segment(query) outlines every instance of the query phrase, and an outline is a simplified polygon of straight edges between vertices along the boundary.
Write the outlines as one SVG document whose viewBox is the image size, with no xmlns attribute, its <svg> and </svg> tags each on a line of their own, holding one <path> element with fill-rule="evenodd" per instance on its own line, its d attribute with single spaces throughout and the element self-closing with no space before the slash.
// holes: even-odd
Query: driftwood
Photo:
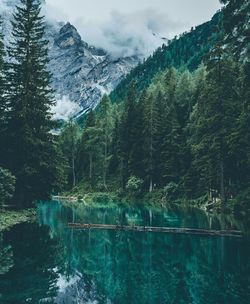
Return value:
<svg viewBox="0 0 250 304">
<path fill-rule="evenodd" d="M 199 229 L 185 228 L 165 227 L 161 227 L 139 226 L 132 226 L 116 225 L 94 224 L 69 223 L 68 222 L 68 226 L 69 228 L 78 229 L 86 229 L 109 230 L 127 231 L 146 232 L 170 233 L 179 234 L 188 234 L 204 236 L 217 236 L 234 237 L 238 237 L 238 238 L 242 237 L 242 233 L 241 231 L 233 230 L 213 230 Z"/>
<path fill-rule="evenodd" d="M 53 196 L 52 199 L 55 200 L 64 200 L 74 202 L 78 201 L 78 198 L 76 197 L 70 196 L 72 197 L 68 196 Z"/>
</svg>

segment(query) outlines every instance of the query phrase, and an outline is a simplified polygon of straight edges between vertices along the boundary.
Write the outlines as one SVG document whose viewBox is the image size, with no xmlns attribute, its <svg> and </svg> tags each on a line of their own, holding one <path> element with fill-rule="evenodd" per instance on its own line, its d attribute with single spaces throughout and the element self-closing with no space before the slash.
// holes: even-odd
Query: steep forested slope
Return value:
<svg viewBox="0 0 250 304">
<path fill-rule="evenodd" d="M 111 94 L 112 101 L 120 101 L 124 99 L 131 82 L 134 82 L 138 91 L 141 91 L 147 87 L 158 72 L 170 67 L 180 68 L 181 67 L 187 68 L 193 71 L 200 65 L 204 56 L 211 48 L 223 35 L 223 33 L 220 28 L 220 23 L 223 15 L 219 12 L 212 18 L 212 20 L 196 27 L 197 28 L 192 28 L 190 32 L 184 33 L 178 38 L 176 37 L 170 41 L 168 45 L 164 45 L 160 48 L 156 50 L 154 54 L 130 72 Z"/>
<path fill-rule="evenodd" d="M 168 45 L 164 45 L 145 61 L 130 72 L 125 78 L 114 90 L 111 94 L 111 100 L 117 102 L 122 101 L 126 95 L 131 82 L 135 83 L 138 93 L 148 87 L 157 73 L 170 67 L 186 69 L 187 68 L 191 71 L 195 70 L 201 63 L 206 56 L 209 50 L 211 50 L 216 43 L 220 42 L 224 49 L 230 49 L 233 55 L 238 59 L 244 60 L 249 54 L 250 32 L 250 23 L 249 19 L 250 11 L 250 0 L 221 0 L 222 3 L 227 4 L 221 11 L 215 14 L 212 20 L 194 28 L 189 32 L 183 34 L 178 38 L 174 38 Z"/>
<path fill-rule="evenodd" d="M 77 138 L 77 130 L 72 133 L 75 125 L 68 125 L 63 132 L 63 145 L 73 147 L 67 154 L 69 161 L 76 164 L 74 175 L 70 171 L 68 177 L 76 175 L 76 179 L 90 186 L 94 190 L 121 189 L 128 192 L 141 193 L 158 191 L 170 201 L 197 199 L 202 201 L 226 202 L 236 200 L 247 209 L 250 195 L 250 140 L 249 136 L 250 120 L 249 85 L 250 66 L 249 59 L 249 0 L 235 1 L 231 0 L 211 21 L 197 28 L 157 50 L 155 54 L 134 70 L 129 75 L 111 95 L 113 105 L 107 96 L 102 100 L 98 109 L 89 113 L 80 140 L 72 143 L 72 134 Z M 72 150 L 75 156 L 72 162 Z"/>
</svg>

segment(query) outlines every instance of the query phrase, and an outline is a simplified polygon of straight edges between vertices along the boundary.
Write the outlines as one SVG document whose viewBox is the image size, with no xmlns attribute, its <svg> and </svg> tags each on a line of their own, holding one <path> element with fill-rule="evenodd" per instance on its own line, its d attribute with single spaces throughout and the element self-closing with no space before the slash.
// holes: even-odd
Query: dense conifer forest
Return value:
<svg viewBox="0 0 250 304">
<path fill-rule="evenodd" d="M 47 41 L 44 39 L 45 27 L 44 19 L 41 15 L 41 5 L 39 1 L 29 0 L 20 0 L 20 4 L 14 13 L 12 24 L 12 42 L 4 49 L 2 35 L 0 39 L 0 67 L 1 71 L 0 86 L 1 93 L 0 98 L 0 164 L 4 169 L 4 176 L 9 175 L 14 176 L 11 183 L 2 186 L 4 195 L 14 195 L 15 204 L 19 207 L 26 207 L 31 205 L 34 200 L 48 198 L 61 182 L 60 177 L 60 153 L 57 147 L 56 139 L 51 133 L 54 123 L 51 118 L 50 108 L 53 103 L 53 93 L 49 87 L 51 74 L 47 71 L 48 57 Z M 15 192 L 12 191 L 15 178 Z"/>
<path fill-rule="evenodd" d="M 105 96 L 96 110 L 88 113 L 83 130 L 79 130 L 77 125 L 72 121 L 65 128 L 62 133 L 62 146 L 72 147 L 67 153 L 68 161 L 75 166 L 68 165 L 74 172 L 69 171 L 69 180 L 71 185 L 83 181 L 96 191 L 111 191 L 119 189 L 125 192 L 143 193 L 161 190 L 169 200 L 192 200 L 196 199 L 225 202 L 234 199 L 246 207 L 249 199 L 250 163 L 250 149 L 249 126 L 250 121 L 249 88 L 250 79 L 249 52 L 249 32 L 243 31 L 248 20 L 249 1 L 229 1 L 224 9 L 216 14 L 212 20 L 171 41 L 168 46 L 164 46 L 156 51 L 154 55 L 141 64 L 127 76 L 109 97 Z"/>
<path fill-rule="evenodd" d="M 108 85 L 118 69 L 124 74 L 132 57 L 122 63 L 116 58 L 115 69 L 109 54 L 84 42 L 73 25 L 57 23 L 60 39 L 53 31 L 51 39 L 46 30 L 49 23 L 43 15 L 44 0 L 0 0 L 11 7 L 18 2 L 12 16 L 11 37 L 4 37 L 1 25 L 0 38 L 0 302 L 6 304 L 44 303 L 69 304 L 97 303 L 122 304 L 221 304 L 248 304 L 250 296 L 250 244 L 249 240 L 250 222 L 250 0 L 220 0 L 222 8 L 210 21 L 191 29 L 162 46 L 130 72 L 110 94 L 103 95 L 102 100 L 94 90 L 103 78 L 109 77 Z M 77 106 L 74 114 L 68 120 L 58 119 L 53 109 L 58 108 L 56 90 L 52 90 L 54 74 L 50 74 L 50 51 L 60 59 L 51 71 L 65 61 L 78 61 L 69 72 L 59 70 L 66 81 L 61 84 L 59 76 L 56 82 L 63 86 L 71 76 L 67 92 L 79 84 L 88 70 L 96 77 L 91 97 L 97 97 L 95 109 L 85 102 L 69 100 L 72 107 Z M 120 8 L 139 2 L 140 10 L 131 17 L 140 17 L 146 2 L 153 6 L 156 1 L 110 1 L 97 0 L 99 13 L 101 4 L 112 10 L 117 2 Z M 70 1 L 80 9 L 97 2 Z M 179 1 L 157 1 L 167 10 Z M 59 10 L 69 4 L 68 0 L 61 0 L 56 4 Z M 211 5 L 211 0 L 204 0 L 210 8 L 220 7 Z M 83 74 L 78 74 L 86 63 L 87 67 Z M 58 105 L 63 107 L 64 95 Z M 189 0 L 180 0 L 181 5 Z M 117 20 L 124 15 L 118 13 Z"/>
<path fill-rule="evenodd" d="M 97 108 L 88 112 L 80 124 L 73 118 L 61 128 L 60 135 L 53 135 L 57 125 L 52 119 L 50 108 L 53 103 L 53 91 L 49 88 L 51 75 L 47 70 L 48 58 L 47 42 L 44 37 L 45 25 L 40 13 L 40 3 L 34 0 L 20 0 L 20 5 L 16 10 L 12 24 L 13 41 L 8 47 L 4 47 L 2 35 L 0 39 L 0 110 L 0 162 L 2 179 L 8 180 L 7 185 L 2 185 L 3 196 L 10 197 L 14 194 L 14 200 L 19 207 L 29 206 L 34 200 L 48 198 L 51 194 L 77 187 L 89 191 L 127 193 L 142 196 L 146 193 L 162 193 L 168 201 L 187 200 L 219 201 L 224 203 L 230 200 L 240 201 L 241 206 L 247 207 L 250 194 L 250 140 L 249 136 L 250 118 L 249 90 L 250 76 L 249 53 L 249 0 L 222 1 L 226 6 L 213 17 L 211 21 L 197 27 L 164 45 L 132 71 L 109 96 L 105 95 Z"/>
</svg>

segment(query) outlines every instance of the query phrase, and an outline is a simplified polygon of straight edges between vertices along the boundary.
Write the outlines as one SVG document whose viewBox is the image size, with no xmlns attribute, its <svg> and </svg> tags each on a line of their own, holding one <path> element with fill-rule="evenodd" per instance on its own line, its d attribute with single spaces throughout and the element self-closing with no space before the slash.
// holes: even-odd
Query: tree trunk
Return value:
<svg viewBox="0 0 250 304">
<path fill-rule="evenodd" d="M 220 186 L 221 198 L 221 202 L 224 203 L 225 201 L 225 189 L 224 174 L 224 163 L 222 159 L 220 162 Z"/>
<path fill-rule="evenodd" d="M 124 173 L 124 161 L 122 157 L 120 165 L 120 176 L 121 186 L 124 191 L 126 184 L 125 186 Z"/>
<path fill-rule="evenodd" d="M 77 186 L 76 185 L 76 181 L 75 166 L 75 159 L 74 152 L 72 152 L 72 177 L 73 181 L 72 184 L 73 182 L 73 187 Z"/>
<path fill-rule="evenodd" d="M 150 183 L 149 190 L 150 194 L 153 190 L 153 182 L 152 178 L 150 178 Z"/>
<path fill-rule="evenodd" d="M 106 181 L 107 171 L 107 139 L 105 142 L 104 160 L 104 164 L 103 173 L 103 180 L 104 188 L 107 189 Z"/>
<path fill-rule="evenodd" d="M 149 192 L 151 193 L 153 190 L 153 177 L 152 179 L 153 171 L 153 105 L 151 101 L 151 109 L 150 109 L 151 111 L 150 116 L 151 114 L 150 127 L 151 130 L 150 131 L 150 185 Z"/>
<path fill-rule="evenodd" d="M 91 185 L 92 187 L 93 181 L 92 182 L 93 177 L 93 157 L 91 152 L 89 155 L 89 177 Z"/>
</svg>

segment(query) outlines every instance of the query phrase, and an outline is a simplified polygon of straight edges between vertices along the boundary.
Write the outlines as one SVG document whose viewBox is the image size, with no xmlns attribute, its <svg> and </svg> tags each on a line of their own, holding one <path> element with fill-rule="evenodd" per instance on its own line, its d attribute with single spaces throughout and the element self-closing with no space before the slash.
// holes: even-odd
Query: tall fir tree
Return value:
<svg viewBox="0 0 250 304">
<path fill-rule="evenodd" d="M 76 159 L 77 155 L 78 143 L 79 128 L 72 118 L 71 118 L 64 128 L 63 129 L 60 135 L 60 144 L 61 150 L 63 154 L 67 161 L 68 167 L 68 182 L 70 186 L 75 187 L 77 182 L 76 175 Z"/>
<path fill-rule="evenodd" d="M 137 116 L 136 105 L 136 94 L 135 85 L 131 83 L 124 105 L 124 107 L 121 119 L 120 128 L 120 138 L 119 142 L 120 146 L 119 151 L 120 149 L 120 168 L 122 179 L 122 185 L 124 189 L 129 176 L 134 174 L 133 169 L 135 165 L 134 160 L 135 160 L 134 153 L 134 149 L 136 134 L 136 128 L 135 128 Z"/>
<path fill-rule="evenodd" d="M 122 180 L 120 164 L 120 157 L 121 153 L 120 148 L 121 148 L 120 141 L 120 120 L 118 115 L 116 115 L 114 119 L 114 127 L 112 131 L 112 135 L 111 137 L 112 139 L 110 148 L 110 152 L 111 156 L 109 166 L 109 171 L 112 178 L 116 177 L 117 180 L 120 187 L 122 184 Z"/>
<path fill-rule="evenodd" d="M 44 38 L 45 32 L 45 26 L 44 19 L 41 15 L 41 5 L 39 0 L 20 0 L 20 5 L 16 7 L 12 23 L 12 41 L 8 51 L 9 56 L 7 84 L 8 92 L 7 96 L 8 106 L 8 140 L 7 144 L 8 160 L 8 166 L 17 178 L 15 199 L 19 206 L 29 206 L 33 200 L 47 198 L 55 187 L 59 167 L 57 149 L 54 137 L 51 132 L 53 125 L 51 118 L 50 108 L 53 103 L 53 95 L 49 86 L 51 75 L 47 70 L 48 58 L 48 51 L 47 42 Z"/>
<path fill-rule="evenodd" d="M 231 165 L 232 169 L 230 170 L 231 178 L 236 194 L 243 190 L 250 187 L 250 124 L 250 90 L 249 86 L 250 80 L 250 62 L 246 61 L 242 66 L 238 84 L 239 92 L 239 110 L 234 127 L 229 137 L 228 137 L 230 153 L 231 160 L 235 162 L 231 161 Z"/>
<path fill-rule="evenodd" d="M 198 168 L 195 164 L 193 157 L 192 148 L 195 143 L 199 142 L 200 138 L 195 136 L 198 136 L 197 130 L 199 127 L 199 121 L 205 110 L 205 100 L 203 95 L 206 87 L 206 78 L 207 74 L 205 66 L 201 65 L 194 73 L 193 77 L 194 85 L 194 89 L 193 98 L 194 105 L 191 113 L 185 130 L 187 138 L 187 151 L 189 160 L 187 170 L 185 174 L 182 179 L 182 183 L 185 193 L 188 198 L 192 198 L 202 196 L 204 192 L 206 182 L 202 177 Z M 199 161 L 198 157 L 195 161 Z"/>
<path fill-rule="evenodd" d="M 130 160 L 130 175 L 135 176 L 139 178 L 143 178 L 145 174 L 143 159 L 144 161 L 144 152 L 145 150 L 143 148 L 145 144 L 144 129 L 144 112 L 145 102 L 147 97 L 145 91 L 143 91 L 138 101 L 135 103 L 134 114 L 133 128 L 131 131 L 133 137 L 132 140 L 133 143 L 131 147 Z"/>
<path fill-rule="evenodd" d="M 6 116 L 7 104 L 6 99 L 4 95 L 5 91 L 5 63 L 4 58 L 5 54 L 4 43 L 4 38 L 1 30 L 0 35 L 0 166 L 4 166 L 5 164 L 4 160 L 5 158 L 4 153 L 5 147 L 4 149 L 5 144 L 4 135 L 5 137 L 6 129 Z M 0 30 L 2 26 L 2 21 L 0 19 Z"/>
<path fill-rule="evenodd" d="M 80 150 L 79 161 L 84 163 L 82 169 L 87 171 L 82 173 L 82 176 L 87 178 L 90 183 L 92 190 L 96 184 L 100 169 L 100 163 L 102 150 L 102 146 L 100 142 L 102 131 L 97 125 L 96 121 L 96 117 L 92 109 L 87 116 L 86 123 L 83 131 L 82 138 L 80 146 Z"/>
<path fill-rule="evenodd" d="M 102 99 L 98 108 L 97 121 L 97 126 L 101 131 L 99 144 L 100 144 L 102 148 L 101 155 L 102 171 L 102 175 L 103 185 L 106 190 L 107 186 L 108 170 L 111 157 L 110 154 L 111 139 L 113 127 L 112 106 L 111 102 L 108 96 L 104 95 Z"/>
<path fill-rule="evenodd" d="M 178 106 L 176 100 L 176 91 L 178 79 L 176 70 L 172 68 L 167 70 L 163 78 L 166 103 L 164 114 L 163 122 L 162 127 L 162 143 L 161 154 L 163 170 L 163 180 L 165 184 L 170 182 L 174 182 L 178 183 L 180 177 L 182 173 L 182 168 L 181 164 L 183 159 L 182 156 L 182 147 L 183 143 L 182 130 L 180 123 L 181 118 L 178 110 Z"/>
<path fill-rule="evenodd" d="M 144 96 L 144 117 L 143 124 L 144 146 L 144 158 L 145 174 L 144 178 L 146 183 L 148 184 L 148 188 L 149 192 L 153 191 L 154 184 L 156 183 L 157 174 L 156 169 L 156 163 L 157 159 L 156 156 L 157 136 L 156 138 L 157 130 L 157 118 L 158 120 L 155 104 L 155 100 L 152 95 Z"/>
<path fill-rule="evenodd" d="M 234 163 L 230 156 L 230 152 L 229 139 L 235 126 L 237 117 L 239 114 L 239 97 L 236 89 L 238 76 L 238 69 L 232 59 L 225 54 L 221 47 L 217 46 L 211 53 L 207 68 L 208 70 L 206 87 L 205 87 L 201 101 L 202 103 L 198 105 L 198 117 L 196 129 L 196 143 L 193 147 L 196 165 L 201 173 L 202 179 L 207 187 L 207 192 L 210 192 L 209 188 L 219 193 L 222 202 L 225 202 L 230 194 L 230 185 L 231 181 L 230 174 L 230 168 L 232 168 Z"/>
</svg>

